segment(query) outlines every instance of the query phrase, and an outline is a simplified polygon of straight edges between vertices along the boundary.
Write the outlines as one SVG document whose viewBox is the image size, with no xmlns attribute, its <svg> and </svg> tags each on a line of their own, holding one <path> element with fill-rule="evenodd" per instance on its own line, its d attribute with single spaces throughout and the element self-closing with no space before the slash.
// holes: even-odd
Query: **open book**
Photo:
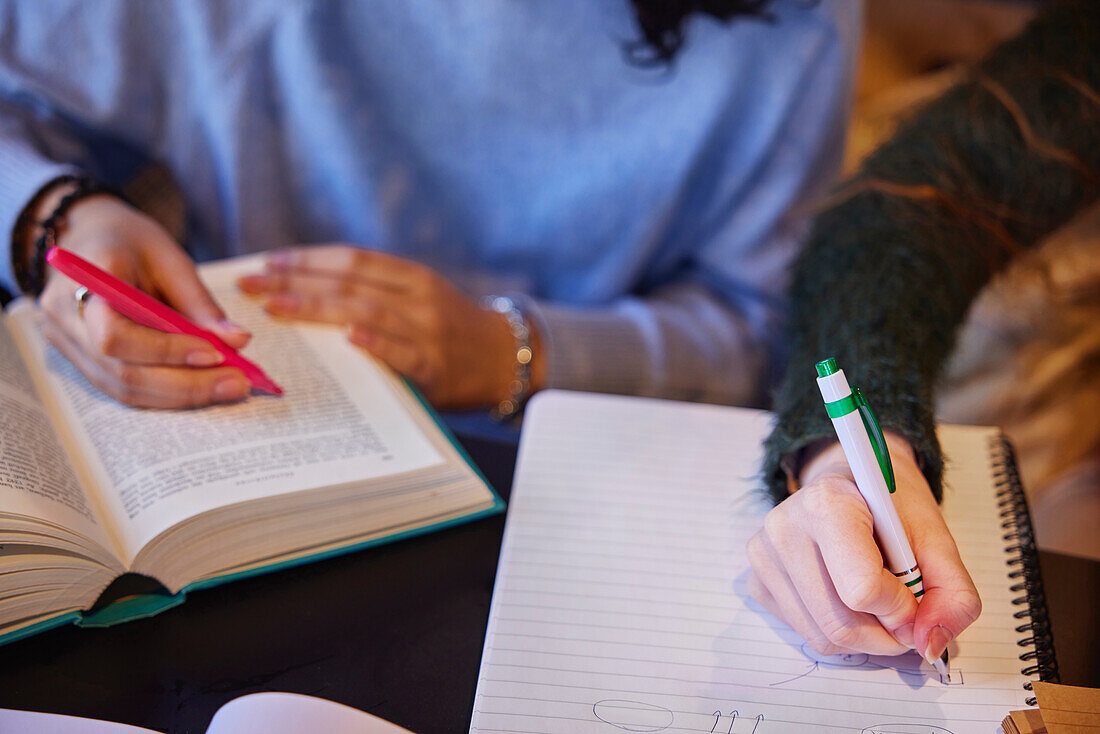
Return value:
<svg viewBox="0 0 1100 734">
<path fill-rule="evenodd" d="M 356 709 L 319 698 L 296 694 L 268 692 L 247 695 L 233 700 L 218 709 L 205 734 L 251 734 L 256 731 L 268 734 L 310 734 L 315 731 L 330 734 L 409 734 L 408 730 Z M 159 734 L 152 730 L 124 724 L 53 714 L 0 709 L 0 732 L 35 732 L 39 734 Z"/>
<path fill-rule="evenodd" d="M 947 457 L 943 513 L 985 605 L 980 619 L 950 644 L 950 682 L 914 653 L 896 657 L 818 654 L 793 631 L 753 601 L 747 592 L 745 546 L 769 509 L 759 477 L 763 440 L 771 429 L 772 415 L 761 411 L 643 399 L 545 391 L 528 405 L 490 614 L 471 728 L 472 732 L 528 731 L 545 733 L 684 732 L 735 734 L 826 732 L 857 734 L 974 734 L 994 732 L 1006 710 L 1031 704 L 1031 682 L 1057 675 L 1027 511 L 1009 450 L 995 429 L 947 426 L 938 431 Z"/>
<path fill-rule="evenodd" d="M 0 642 L 68 622 L 99 626 L 150 614 L 182 601 L 186 591 L 498 511 L 503 505 L 414 392 L 403 381 L 348 343 L 341 329 L 277 322 L 235 289 L 236 276 L 260 267 L 256 259 L 239 259 L 202 266 L 200 275 L 232 319 L 255 334 L 244 355 L 260 364 L 285 390 L 284 396 L 255 395 L 241 403 L 194 410 L 157 411 L 128 408 L 101 394 L 41 336 L 41 313 L 28 301 L 12 303 L 0 329 Z M 108 605 L 99 597 L 115 579 L 129 571 L 157 580 L 170 594 L 142 594 Z"/>
</svg>

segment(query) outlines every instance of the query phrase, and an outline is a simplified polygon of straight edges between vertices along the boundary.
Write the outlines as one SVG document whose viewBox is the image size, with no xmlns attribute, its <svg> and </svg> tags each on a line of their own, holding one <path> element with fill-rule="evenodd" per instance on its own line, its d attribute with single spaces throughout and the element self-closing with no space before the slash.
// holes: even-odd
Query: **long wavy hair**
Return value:
<svg viewBox="0 0 1100 734">
<path fill-rule="evenodd" d="M 684 43 L 684 25 L 687 18 L 694 13 L 707 14 L 725 22 L 737 16 L 748 16 L 763 19 L 770 19 L 766 8 L 774 0 L 631 0 L 643 38 L 627 45 L 627 55 L 635 62 L 645 64 L 662 64 L 670 62 Z"/>
</svg>

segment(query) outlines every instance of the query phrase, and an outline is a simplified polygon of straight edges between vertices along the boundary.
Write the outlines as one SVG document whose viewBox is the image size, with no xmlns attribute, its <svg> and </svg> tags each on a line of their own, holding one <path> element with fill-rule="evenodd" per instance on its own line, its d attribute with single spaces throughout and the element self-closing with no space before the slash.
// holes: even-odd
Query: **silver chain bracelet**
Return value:
<svg viewBox="0 0 1100 734">
<path fill-rule="evenodd" d="M 509 395 L 490 411 L 490 419 L 500 422 L 509 420 L 519 413 L 530 393 L 531 365 L 534 355 L 530 340 L 531 332 L 527 321 L 522 312 L 511 298 L 497 295 L 483 297 L 480 302 L 482 308 L 502 315 L 506 320 L 515 343 L 515 351 L 513 369 L 513 378 L 508 385 Z"/>
</svg>

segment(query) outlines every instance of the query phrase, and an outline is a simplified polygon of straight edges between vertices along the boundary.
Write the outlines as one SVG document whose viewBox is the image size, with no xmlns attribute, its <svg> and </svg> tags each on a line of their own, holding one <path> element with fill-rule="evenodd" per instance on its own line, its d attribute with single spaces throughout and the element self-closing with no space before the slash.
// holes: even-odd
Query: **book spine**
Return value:
<svg viewBox="0 0 1100 734">
<path fill-rule="evenodd" d="M 1012 600 L 1013 605 L 1021 607 L 1013 616 L 1024 622 L 1014 629 L 1023 636 L 1016 643 L 1025 650 L 1019 657 L 1025 664 L 1020 673 L 1030 678 L 1037 675 L 1041 681 L 1059 682 L 1059 676 L 1036 543 L 1026 497 L 1019 475 L 1013 447 L 1006 437 L 1001 435 L 992 440 L 991 452 L 1001 526 L 1005 533 L 1001 538 L 1008 544 L 1005 549 L 1009 557 L 1006 563 L 1011 569 L 1008 576 L 1014 582 L 1009 590 L 1020 595 Z M 1033 695 L 1025 699 L 1026 706 L 1034 706 L 1037 702 Z M 1022 686 L 1027 691 L 1032 691 L 1032 680 Z"/>
</svg>

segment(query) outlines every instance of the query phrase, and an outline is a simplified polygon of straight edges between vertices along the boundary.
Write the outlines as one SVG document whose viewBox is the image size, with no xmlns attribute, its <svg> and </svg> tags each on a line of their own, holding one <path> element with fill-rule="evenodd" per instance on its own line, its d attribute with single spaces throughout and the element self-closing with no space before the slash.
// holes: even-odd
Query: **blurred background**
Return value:
<svg viewBox="0 0 1100 734">
<path fill-rule="evenodd" d="M 1040 547 L 1100 560 L 1100 207 L 1093 207 L 1025 256 L 1016 258 L 1011 267 L 986 288 L 972 309 L 938 395 L 937 415 L 944 422 L 999 425 L 1015 444 Z M 971 64 L 1023 28 L 1039 7 L 1035 3 L 988 0 L 924 0 L 914 3 L 868 0 L 858 83 L 845 155 L 845 174 L 854 172 L 863 158 L 888 137 L 907 115 L 951 86 Z"/>
</svg>

